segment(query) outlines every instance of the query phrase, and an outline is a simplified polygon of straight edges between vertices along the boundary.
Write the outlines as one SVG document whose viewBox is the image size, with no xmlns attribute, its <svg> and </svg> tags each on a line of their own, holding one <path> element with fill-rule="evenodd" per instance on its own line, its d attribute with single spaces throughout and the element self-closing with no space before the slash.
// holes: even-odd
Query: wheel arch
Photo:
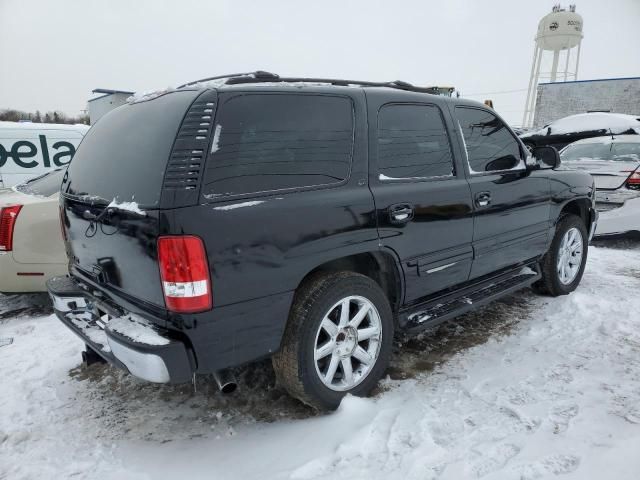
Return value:
<svg viewBox="0 0 640 480">
<path fill-rule="evenodd" d="M 350 271 L 364 275 L 375 281 L 381 288 L 389 300 L 394 316 L 398 312 L 404 297 L 404 279 L 399 261 L 393 252 L 385 249 L 374 251 L 368 251 L 336 258 L 325 262 L 317 266 L 305 274 L 298 284 L 296 290 L 311 277 L 321 272 L 342 271 Z"/>
<path fill-rule="evenodd" d="M 567 214 L 573 214 L 581 218 L 588 232 L 589 232 L 592 220 L 591 215 L 591 199 L 587 198 L 578 198 L 569 201 L 563 205 L 556 220 L 556 226 L 561 217 Z"/>
</svg>

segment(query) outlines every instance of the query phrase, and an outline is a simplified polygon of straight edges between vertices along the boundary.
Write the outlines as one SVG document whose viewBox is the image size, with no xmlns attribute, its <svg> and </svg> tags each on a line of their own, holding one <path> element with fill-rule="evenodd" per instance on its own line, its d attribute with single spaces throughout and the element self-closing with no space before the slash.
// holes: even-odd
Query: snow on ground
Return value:
<svg viewBox="0 0 640 480">
<path fill-rule="evenodd" d="M 287 397 L 274 383 L 268 361 L 239 371 L 240 391 L 227 397 L 218 394 L 210 381 L 200 379 L 195 394 L 190 386 L 147 385 L 103 364 L 79 370 L 81 343 L 53 317 L 22 307 L 16 297 L 0 297 L 0 310 L 14 309 L 15 315 L 0 317 L 0 338 L 13 337 L 14 343 L 0 348 L 0 479 L 52 478 L 149 479 L 201 478 L 222 479 L 474 479 L 540 479 L 560 477 L 568 479 L 637 479 L 640 467 L 640 247 L 636 243 L 629 249 L 592 248 L 584 282 L 573 295 L 556 299 L 537 297 L 528 290 L 397 345 L 390 376 L 372 399 L 346 398 L 337 412 L 321 416 Z"/>
</svg>

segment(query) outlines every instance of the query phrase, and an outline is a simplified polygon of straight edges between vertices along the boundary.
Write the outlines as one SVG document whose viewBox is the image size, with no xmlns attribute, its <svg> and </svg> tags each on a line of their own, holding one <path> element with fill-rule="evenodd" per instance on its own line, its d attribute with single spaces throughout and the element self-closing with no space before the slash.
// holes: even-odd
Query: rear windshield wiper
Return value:
<svg viewBox="0 0 640 480">
<path fill-rule="evenodd" d="M 111 201 L 95 195 L 91 195 L 87 193 L 73 194 L 65 192 L 61 194 L 66 198 L 84 203 L 88 203 L 93 206 L 105 206 L 110 205 Z"/>
</svg>

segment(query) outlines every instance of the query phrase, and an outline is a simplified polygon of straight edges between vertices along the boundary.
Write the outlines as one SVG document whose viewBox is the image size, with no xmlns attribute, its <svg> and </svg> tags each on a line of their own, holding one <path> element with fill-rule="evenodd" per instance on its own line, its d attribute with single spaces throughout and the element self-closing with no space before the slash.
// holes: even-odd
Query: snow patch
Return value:
<svg viewBox="0 0 640 480">
<path fill-rule="evenodd" d="M 227 205 L 222 206 L 214 207 L 214 210 L 223 210 L 221 211 L 231 210 L 239 208 L 249 207 L 257 205 L 263 203 L 265 203 L 265 201 L 249 201 L 245 202 Z"/>
<path fill-rule="evenodd" d="M 601 113 L 595 112 L 568 116 L 558 120 L 541 129 L 521 135 L 520 138 L 526 138 L 535 135 L 546 135 L 549 128 L 552 134 L 565 134 L 577 132 L 581 132 L 601 130 L 606 130 L 612 134 L 621 134 L 631 130 L 640 134 L 640 117 L 631 115 L 612 113 Z"/>
<path fill-rule="evenodd" d="M 135 213 L 142 216 L 146 216 L 146 212 L 140 209 L 137 203 L 133 201 L 129 202 L 122 202 L 118 203 L 114 197 L 112 202 L 106 208 L 112 208 L 123 211 L 127 211 L 133 213 Z"/>
<path fill-rule="evenodd" d="M 102 351 L 110 353 L 111 349 L 109 346 L 106 334 L 102 328 L 88 323 L 93 320 L 91 313 L 87 312 L 77 314 L 69 313 L 65 316 L 88 337 L 91 342 L 100 346 Z"/>
<path fill-rule="evenodd" d="M 107 327 L 109 330 L 122 335 L 138 343 L 157 346 L 166 345 L 170 343 L 168 339 L 158 334 L 153 324 L 146 319 L 137 315 L 130 313 L 130 314 L 110 320 Z"/>
<path fill-rule="evenodd" d="M 527 266 L 525 266 L 520 270 L 519 275 L 537 275 L 537 271 L 536 273 L 534 270 Z"/>
<path fill-rule="evenodd" d="M 214 134 L 211 151 L 212 154 L 218 151 L 219 149 L 219 143 L 222 127 L 219 123 L 215 128 Z"/>
</svg>

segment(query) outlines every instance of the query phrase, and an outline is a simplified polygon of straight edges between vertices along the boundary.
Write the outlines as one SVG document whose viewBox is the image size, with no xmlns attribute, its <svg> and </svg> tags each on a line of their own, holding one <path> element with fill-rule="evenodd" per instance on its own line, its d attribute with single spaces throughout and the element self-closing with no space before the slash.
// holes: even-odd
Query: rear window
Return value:
<svg viewBox="0 0 640 480">
<path fill-rule="evenodd" d="M 98 197 L 106 201 L 135 202 L 142 207 L 151 208 L 158 207 L 165 170 L 177 132 L 186 110 L 198 94 L 198 91 L 181 91 L 167 94 L 154 99 L 120 107 L 104 116 L 88 131 L 78 149 L 69 167 L 69 176 L 62 190 L 72 195 Z"/>
<path fill-rule="evenodd" d="M 233 97 L 222 105 L 216 117 L 214 136 L 206 168 L 202 191 L 204 198 L 209 200 L 220 197 L 339 183 L 349 176 L 353 143 L 353 108 L 350 99 L 344 97 L 300 94 L 246 94 Z"/>
<path fill-rule="evenodd" d="M 19 192 L 35 195 L 47 197 L 52 195 L 60 191 L 61 183 L 66 169 L 63 168 L 52 171 L 28 181 L 15 187 Z"/>
<path fill-rule="evenodd" d="M 563 161 L 599 160 L 629 162 L 640 162 L 640 143 L 622 143 L 605 142 L 601 143 L 596 143 L 576 144 L 570 145 L 562 152 L 561 157 Z"/>
</svg>

